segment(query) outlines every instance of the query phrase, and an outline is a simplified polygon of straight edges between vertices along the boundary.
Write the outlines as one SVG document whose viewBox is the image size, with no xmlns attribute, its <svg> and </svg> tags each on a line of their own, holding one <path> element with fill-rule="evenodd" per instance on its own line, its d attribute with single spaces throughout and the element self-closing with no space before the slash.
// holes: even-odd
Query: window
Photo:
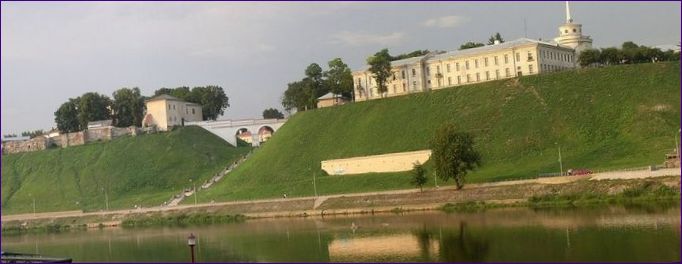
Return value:
<svg viewBox="0 0 682 264">
<path fill-rule="evenodd" d="M 488 58 L 486 58 L 488 57 L 484 58 L 484 67 L 487 67 L 488 65 Z"/>
<path fill-rule="evenodd" d="M 396 76 L 395 71 L 392 75 L 393 78 L 391 79 L 395 81 L 396 80 Z"/>
<path fill-rule="evenodd" d="M 494 65 L 499 65 L 498 62 L 498 56 L 494 56 Z"/>
<path fill-rule="evenodd" d="M 574 28 L 573 31 L 575 34 L 577 31 L 577 29 Z"/>
<path fill-rule="evenodd" d="M 517 52 L 516 55 L 516 61 L 519 62 L 520 62 L 520 53 Z"/>
<path fill-rule="evenodd" d="M 490 76 L 488 71 L 486 71 L 485 74 L 486 80 L 490 80 Z"/>
<path fill-rule="evenodd" d="M 528 51 L 527 56 L 527 60 L 529 61 L 533 61 L 534 59 L 533 60 L 533 56 L 532 52 Z"/>
<path fill-rule="evenodd" d="M 452 77 L 448 77 L 447 81 L 448 79 L 448 85 L 452 85 L 451 78 Z"/>
<path fill-rule="evenodd" d="M 362 86 L 361 85 L 361 78 L 358 78 L 357 83 L 358 87 Z"/>
<path fill-rule="evenodd" d="M 404 93 L 406 90 L 406 84 L 404 83 L 402 84 L 403 90 Z"/>
<path fill-rule="evenodd" d="M 460 65 L 458 61 L 456 64 L 455 62 L 456 70 L 456 71 L 460 71 Z"/>
<path fill-rule="evenodd" d="M 479 63 L 478 59 L 476 59 L 474 60 L 475 68 L 478 68 L 479 67 Z"/>
<path fill-rule="evenodd" d="M 480 81 L 480 73 L 476 73 L 476 80 L 477 82 Z"/>
<path fill-rule="evenodd" d="M 461 76 L 457 76 L 457 83 L 458 85 L 461 84 Z"/>
<path fill-rule="evenodd" d="M 192 113 L 194 116 L 195 112 L 195 109 L 193 107 L 192 109 Z"/>
<path fill-rule="evenodd" d="M 500 78 L 500 74 L 499 70 L 495 70 L 495 79 L 499 79 Z"/>
<path fill-rule="evenodd" d="M 509 62 L 508 54 L 505 54 L 504 57 L 504 63 L 506 64 L 510 63 Z"/>
<path fill-rule="evenodd" d="M 186 108 L 186 114 L 189 114 L 189 110 L 190 109 Z"/>
<path fill-rule="evenodd" d="M 427 84 L 430 88 L 431 84 L 431 80 L 427 80 Z"/>
<path fill-rule="evenodd" d="M 449 74 L 450 70 L 450 64 L 446 64 L 446 70 Z"/>
<path fill-rule="evenodd" d="M 403 80 L 404 78 L 405 80 L 405 71 L 404 70 L 401 72 L 402 76 L 401 74 Z"/>
<path fill-rule="evenodd" d="M 370 88 L 369 91 L 370 94 L 369 95 L 371 98 L 373 95 L 373 89 Z"/>
<path fill-rule="evenodd" d="M 171 109 L 171 105 L 169 103 L 168 107 L 169 111 Z"/>
<path fill-rule="evenodd" d="M 467 61 L 469 60 L 465 61 L 465 69 L 467 69 L 468 71 L 469 67 L 469 61 Z"/>
<path fill-rule="evenodd" d="M 506 77 L 511 77 L 510 70 L 511 69 L 507 68 L 506 67 L 505 72 Z"/>
<path fill-rule="evenodd" d="M 393 93 L 396 94 L 397 92 L 397 85 L 394 84 L 393 87 Z"/>
<path fill-rule="evenodd" d="M 568 30 L 566 28 L 565 33 L 568 33 Z"/>
<path fill-rule="evenodd" d="M 531 64 L 532 65 L 528 65 L 529 74 L 533 74 L 533 65 Z"/>
<path fill-rule="evenodd" d="M 427 66 L 426 69 L 426 74 L 427 76 L 430 75 L 430 67 Z"/>
<path fill-rule="evenodd" d="M 412 76 L 416 76 L 416 70 L 414 69 L 412 69 Z"/>
<path fill-rule="evenodd" d="M 416 81 L 413 81 L 413 91 L 416 91 L 416 83 L 417 85 Z"/>
<path fill-rule="evenodd" d="M 467 83 L 471 82 L 470 74 L 468 74 L 467 73 L 466 78 Z"/>
<path fill-rule="evenodd" d="M 437 65 L 436 72 L 439 73 L 440 73 L 440 66 Z"/>
</svg>

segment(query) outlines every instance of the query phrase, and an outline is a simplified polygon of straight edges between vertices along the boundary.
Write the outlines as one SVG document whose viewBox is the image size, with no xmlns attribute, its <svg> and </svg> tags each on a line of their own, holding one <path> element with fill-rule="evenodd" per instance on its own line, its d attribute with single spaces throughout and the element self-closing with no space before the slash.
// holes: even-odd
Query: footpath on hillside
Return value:
<svg viewBox="0 0 682 264">
<path fill-rule="evenodd" d="M 603 172 L 591 175 L 547 177 L 534 179 L 474 184 L 466 185 L 463 189 L 456 191 L 454 186 L 435 188 L 421 192 L 417 189 L 330 195 L 311 197 L 284 198 L 185 205 L 96 212 L 66 211 L 2 216 L 2 222 L 38 220 L 97 216 L 110 218 L 114 224 L 121 221 L 114 221 L 130 214 L 201 212 L 232 214 L 241 214 L 251 217 L 297 216 L 388 211 L 398 208 L 405 209 L 434 209 L 446 203 L 458 203 L 476 201 L 482 201 L 496 203 L 508 203 L 522 201 L 536 195 L 554 194 L 560 189 L 567 193 L 580 191 L 586 188 L 607 193 L 613 192 L 613 182 L 623 182 L 621 187 L 615 188 L 621 190 L 632 180 L 670 176 L 680 176 L 680 168 L 671 169 Z M 669 177 L 663 182 L 667 185 L 679 187 L 680 182 L 679 177 Z M 597 188 L 610 188 L 607 190 Z"/>
</svg>

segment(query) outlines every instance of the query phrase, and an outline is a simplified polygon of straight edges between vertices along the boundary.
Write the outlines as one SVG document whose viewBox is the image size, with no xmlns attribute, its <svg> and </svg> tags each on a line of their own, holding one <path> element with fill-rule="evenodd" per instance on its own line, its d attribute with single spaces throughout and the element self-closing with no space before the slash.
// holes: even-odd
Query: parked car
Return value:
<svg viewBox="0 0 682 264">
<path fill-rule="evenodd" d="M 587 169 L 569 169 L 568 171 L 568 175 L 574 176 L 583 175 L 589 175 L 593 173 L 591 170 Z"/>
</svg>

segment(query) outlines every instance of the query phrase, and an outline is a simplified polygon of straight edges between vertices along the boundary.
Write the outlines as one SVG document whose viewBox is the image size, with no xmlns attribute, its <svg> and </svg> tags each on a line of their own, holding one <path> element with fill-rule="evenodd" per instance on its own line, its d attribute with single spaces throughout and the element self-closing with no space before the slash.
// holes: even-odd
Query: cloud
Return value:
<svg viewBox="0 0 682 264">
<path fill-rule="evenodd" d="M 383 34 L 361 32 L 357 32 L 341 31 L 331 36 L 333 43 L 341 43 L 347 45 L 353 46 L 374 45 L 384 45 L 397 44 L 403 41 L 405 36 L 404 32 L 395 32 L 387 34 L 381 35 Z"/>
<path fill-rule="evenodd" d="M 465 17 L 459 16 L 443 16 L 445 17 L 432 18 L 427 20 L 423 22 L 423 25 L 427 27 L 452 28 L 459 26 L 468 21 L 469 20 Z"/>
</svg>

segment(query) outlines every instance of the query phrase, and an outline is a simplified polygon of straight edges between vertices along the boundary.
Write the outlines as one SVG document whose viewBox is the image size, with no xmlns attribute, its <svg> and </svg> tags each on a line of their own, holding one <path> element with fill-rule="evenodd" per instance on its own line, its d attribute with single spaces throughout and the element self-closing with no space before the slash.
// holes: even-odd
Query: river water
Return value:
<svg viewBox="0 0 682 264">
<path fill-rule="evenodd" d="M 549 262 L 582 261 L 659 262 L 680 261 L 680 206 L 613 207 L 536 210 L 527 208 L 490 209 L 483 212 L 455 213 L 430 212 L 393 214 L 251 220 L 241 223 L 204 226 L 141 228 L 130 229 L 108 228 L 97 230 L 2 236 L 2 251 L 36 253 L 50 256 L 69 257 L 78 262 L 186 262 L 190 260 L 190 250 L 187 244 L 187 237 L 191 232 L 197 236 L 196 259 L 200 262 L 462 262 Z"/>
</svg>

